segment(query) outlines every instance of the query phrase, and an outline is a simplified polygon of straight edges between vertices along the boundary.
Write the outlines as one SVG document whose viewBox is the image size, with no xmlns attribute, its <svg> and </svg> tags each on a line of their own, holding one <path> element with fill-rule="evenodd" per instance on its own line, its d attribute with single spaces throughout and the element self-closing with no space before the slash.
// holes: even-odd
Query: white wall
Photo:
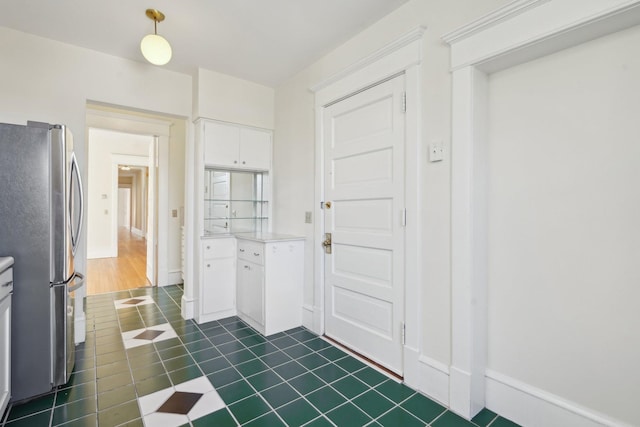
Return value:
<svg viewBox="0 0 640 427">
<path fill-rule="evenodd" d="M 451 87 L 449 67 L 449 49 L 440 40 L 441 35 L 506 3 L 506 0 L 468 0 L 452 2 L 429 2 L 422 0 L 413 0 L 379 21 L 276 89 L 275 103 L 276 109 L 274 155 L 274 206 L 275 231 L 306 235 L 304 303 L 313 306 L 313 253 L 319 246 L 313 233 L 314 224 L 304 224 L 304 211 L 314 211 L 314 171 L 315 123 L 314 99 L 309 87 L 345 68 L 421 24 L 428 27 L 423 39 L 422 87 L 420 95 L 423 108 L 421 118 L 423 153 L 431 141 L 442 141 L 449 156 Z M 421 329 L 421 354 L 446 366 L 450 359 L 450 163 L 448 156 L 442 163 L 428 163 L 426 157 L 422 159 L 423 217 L 414 219 L 423 223 L 424 258 L 422 265 L 424 276 L 421 285 L 421 324 L 407 326 Z"/>
<path fill-rule="evenodd" d="M 630 29 L 490 76 L 489 309 L 488 368 L 494 371 L 593 412 L 634 425 L 640 425 L 638 402 L 640 395 L 640 334 L 640 285 L 640 192 L 637 187 L 640 180 L 640 55 L 640 26 Z"/>
<path fill-rule="evenodd" d="M 263 128 L 274 129 L 274 89 L 224 74 L 199 68 L 194 89 L 194 97 L 193 118 L 202 117 Z"/>
<path fill-rule="evenodd" d="M 88 179 L 85 195 L 88 216 L 87 227 L 87 250 L 88 258 L 113 257 L 112 249 L 117 247 L 117 242 L 113 242 L 112 215 L 117 215 L 117 212 L 111 212 L 112 200 L 118 194 L 112 194 L 112 182 L 119 178 L 113 175 L 113 165 L 112 160 L 114 155 L 126 155 L 137 156 L 148 159 L 149 147 L 153 140 L 153 136 L 135 135 L 99 129 L 89 129 L 89 148 Z"/>
<path fill-rule="evenodd" d="M 29 120 L 66 124 L 73 131 L 76 151 L 85 183 L 87 178 L 87 154 L 85 132 L 85 112 L 87 100 L 91 100 L 143 110 L 152 111 L 186 117 L 191 116 L 191 77 L 147 64 L 139 63 L 0 27 L 0 57 L 2 61 L 0 74 L 0 121 L 10 123 L 25 123 Z M 76 323 L 77 341 L 84 336 L 84 312 L 82 306 L 83 291 L 77 293 L 77 304 L 76 311 L 79 315 Z M 77 254 L 76 269 L 86 273 L 86 233 Z"/>
</svg>

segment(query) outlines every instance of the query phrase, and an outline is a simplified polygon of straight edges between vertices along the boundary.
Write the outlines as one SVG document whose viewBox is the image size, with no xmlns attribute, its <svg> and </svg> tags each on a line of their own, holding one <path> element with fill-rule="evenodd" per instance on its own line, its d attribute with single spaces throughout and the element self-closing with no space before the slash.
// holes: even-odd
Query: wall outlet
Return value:
<svg viewBox="0 0 640 427">
<path fill-rule="evenodd" d="M 171 212 L 173 218 L 177 218 L 178 216 L 178 211 L 177 209 L 173 209 Z"/>
<path fill-rule="evenodd" d="M 442 161 L 444 158 L 444 151 L 443 146 L 441 142 L 435 142 L 429 146 L 429 161 L 431 162 L 435 162 Z"/>
<path fill-rule="evenodd" d="M 308 224 L 312 223 L 312 212 L 308 211 L 306 211 L 305 214 L 305 223 L 309 223 Z"/>
</svg>

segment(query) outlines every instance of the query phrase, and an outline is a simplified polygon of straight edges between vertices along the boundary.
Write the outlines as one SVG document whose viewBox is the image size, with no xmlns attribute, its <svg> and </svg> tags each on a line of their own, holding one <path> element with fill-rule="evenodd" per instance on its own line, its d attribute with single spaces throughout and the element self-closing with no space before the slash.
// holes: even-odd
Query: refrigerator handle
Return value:
<svg viewBox="0 0 640 427">
<path fill-rule="evenodd" d="M 75 153 L 73 153 L 71 158 L 72 166 L 71 165 L 72 174 L 75 174 L 78 183 L 79 205 L 79 219 L 76 231 L 74 235 L 72 229 L 72 242 L 73 252 L 74 256 L 79 244 L 79 241 L 82 229 L 84 210 L 84 200 L 83 187 L 78 164 L 77 159 Z M 70 189 L 70 194 L 73 195 L 73 188 Z M 73 185 L 73 182 L 70 184 Z"/>
<path fill-rule="evenodd" d="M 83 274 L 76 272 L 74 276 L 78 279 L 72 287 L 68 288 L 68 292 L 73 292 L 79 289 L 83 286 L 85 281 L 85 277 Z"/>
</svg>

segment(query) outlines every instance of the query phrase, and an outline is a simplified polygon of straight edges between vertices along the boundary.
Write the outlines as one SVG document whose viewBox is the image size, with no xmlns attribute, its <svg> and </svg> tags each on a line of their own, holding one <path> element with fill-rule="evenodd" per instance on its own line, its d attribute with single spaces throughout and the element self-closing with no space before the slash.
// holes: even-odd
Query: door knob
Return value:
<svg viewBox="0 0 640 427">
<path fill-rule="evenodd" d="M 322 245 L 324 248 L 326 254 L 331 254 L 332 252 L 332 238 L 331 233 L 325 233 L 325 239 L 322 243 Z"/>
</svg>

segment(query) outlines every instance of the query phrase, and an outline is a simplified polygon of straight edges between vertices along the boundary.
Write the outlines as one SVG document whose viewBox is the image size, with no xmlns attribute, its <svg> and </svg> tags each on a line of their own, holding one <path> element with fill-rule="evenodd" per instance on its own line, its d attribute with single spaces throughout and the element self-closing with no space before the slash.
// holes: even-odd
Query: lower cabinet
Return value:
<svg viewBox="0 0 640 427">
<path fill-rule="evenodd" d="M 199 291 L 200 295 L 196 319 L 199 324 L 231 316 L 236 314 L 236 239 L 232 237 L 219 238 L 203 240 L 201 249 L 202 263 Z"/>
<path fill-rule="evenodd" d="M 304 243 L 302 239 L 294 240 L 261 242 L 237 238 L 237 310 L 238 316 L 264 335 L 270 335 L 302 325 L 302 292 L 304 269 Z"/>
</svg>

